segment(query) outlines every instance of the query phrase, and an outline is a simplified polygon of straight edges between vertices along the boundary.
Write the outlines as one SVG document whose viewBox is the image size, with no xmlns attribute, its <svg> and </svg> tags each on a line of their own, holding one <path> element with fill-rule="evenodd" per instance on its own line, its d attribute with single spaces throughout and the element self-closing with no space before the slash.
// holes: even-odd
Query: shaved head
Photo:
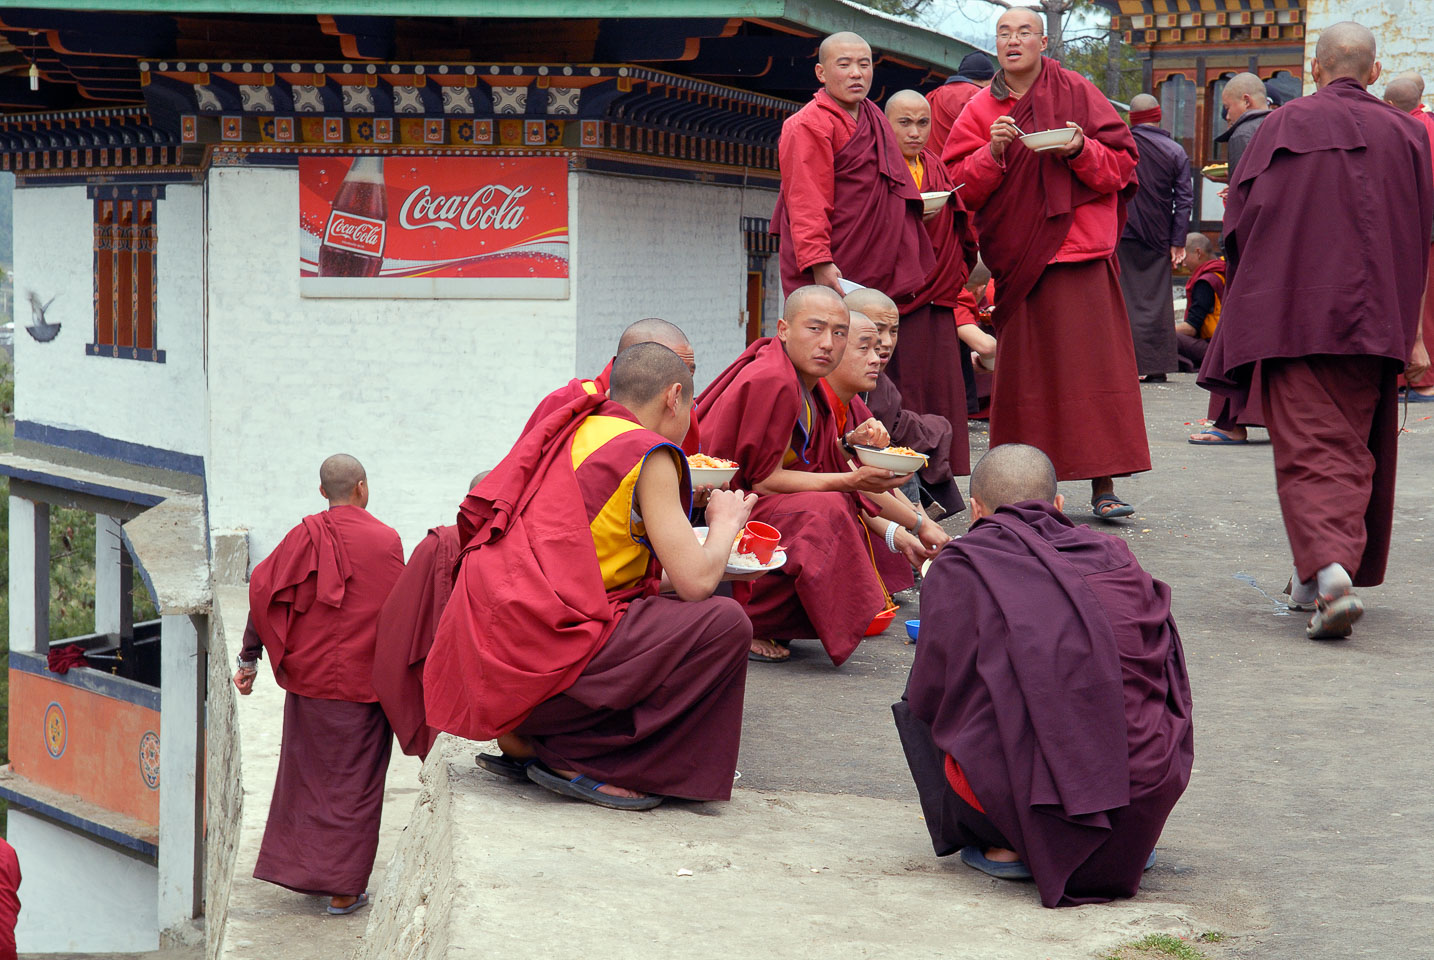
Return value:
<svg viewBox="0 0 1434 960">
<path fill-rule="evenodd" d="M 876 332 L 876 324 L 868 315 L 856 310 L 849 310 L 850 321 L 849 334 L 849 340 L 853 341 L 859 336 L 869 334 L 874 336 Z"/>
<path fill-rule="evenodd" d="M 1049 458 L 1038 448 L 1023 444 L 1010 443 L 996 446 L 983 456 L 972 471 L 970 491 L 972 499 L 979 500 L 986 514 L 992 513 L 1000 507 L 1031 500 L 1054 503 L 1057 493 L 1056 472 Z"/>
<path fill-rule="evenodd" d="M 978 258 L 977 262 L 971 269 L 968 278 L 967 286 L 978 285 L 984 287 L 991 279 L 991 273 L 988 267 L 984 263 L 984 261 Z"/>
<path fill-rule="evenodd" d="M 1422 100 L 1425 88 L 1425 83 L 1424 79 L 1420 73 L 1414 70 L 1407 70 L 1398 75 L 1398 79 L 1406 79 L 1411 81 L 1416 85 L 1420 99 Z"/>
<path fill-rule="evenodd" d="M 1245 72 L 1237 74 L 1228 80 L 1222 92 L 1222 98 L 1227 97 L 1234 99 L 1248 95 L 1263 105 L 1267 96 L 1264 82 L 1254 73 Z"/>
<path fill-rule="evenodd" d="M 1375 37 L 1369 29 L 1353 21 L 1343 21 L 1324 28 L 1316 44 L 1314 63 L 1319 72 L 1314 78 L 1320 87 L 1338 78 L 1352 78 L 1366 87 L 1377 78 Z"/>
<path fill-rule="evenodd" d="M 1187 251 L 1196 251 L 1206 254 L 1214 254 L 1214 246 L 1209 237 L 1202 233 L 1196 232 L 1192 232 L 1187 235 L 1185 246 Z"/>
<path fill-rule="evenodd" d="M 841 295 L 831 288 L 824 285 L 813 284 L 797 288 L 786 299 L 783 310 L 783 318 L 789 321 L 794 321 L 799 313 L 805 309 L 809 304 L 815 304 L 827 301 L 834 301 L 845 309 Z"/>
<path fill-rule="evenodd" d="M 695 372 L 695 354 L 685 333 L 676 325 L 664 319 L 653 317 L 637 320 L 628 326 L 620 337 L 617 353 L 621 353 L 628 348 L 639 343 L 657 343 L 667 347 L 679 355 L 687 365 L 690 371 Z"/>
<path fill-rule="evenodd" d="M 1388 83 L 1382 97 L 1384 101 L 1405 112 L 1412 112 L 1418 109 L 1420 105 L 1421 95 L 1418 87 L 1410 78 L 1397 78 Z"/>
<path fill-rule="evenodd" d="M 1027 23 L 1036 28 L 1037 32 L 1044 35 L 1045 29 L 1045 18 L 1035 9 L 1030 7 L 1016 6 L 1006 11 L 998 20 L 997 27 L 1007 24 L 1014 26 Z"/>
<path fill-rule="evenodd" d="M 839 50 L 849 47 L 859 47 L 864 48 L 869 56 L 871 50 L 869 44 L 858 34 L 848 31 L 842 31 L 830 35 L 821 42 L 818 53 L 819 63 L 826 64 L 837 55 Z"/>
<path fill-rule="evenodd" d="M 854 315 L 859 311 L 865 314 L 874 314 L 888 311 L 899 312 L 897 306 L 893 300 L 878 289 L 869 287 L 856 290 L 846 295 L 844 302 Z"/>
<path fill-rule="evenodd" d="M 914 89 L 903 89 L 891 95 L 886 101 L 885 110 L 888 118 L 892 117 L 894 111 L 902 108 L 923 109 L 930 110 L 929 102 L 924 95 Z"/>
<path fill-rule="evenodd" d="M 682 385 L 681 396 L 685 399 L 691 397 L 693 389 L 692 373 L 678 354 L 666 346 L 653 342 L 643 342 L 635 344 L 620 352 L 613 362 L 608 396 L 615 402 L 621 404 L 634 412 L 658 399 L 666 389 L 676 382 Z"/>
<path fill-rule="evenodd" d="M 332 503 L 348 503 L 353 500 L 359 492 L 359 485 L 366 482 L 366 473 L 361 463 L 355 458 L 346 454 L 335 454 L 323 461 L 320 470 L 320 493 Z"/>
<path fill-rule="evenodd" d="M 469 484 L 468 489 L 470 492 L 480 484 L 491 472 L 491 470 L 484 470 L 474 475 Z"/>
<path fill-rule="evenodd" d="M 1129 106 L 1131 112 L 1144 111 L 1157 108 L 1159 107 L 1159 101 L 1153 96 L 1142 92 L 1131 99 Z"/>
</svg>

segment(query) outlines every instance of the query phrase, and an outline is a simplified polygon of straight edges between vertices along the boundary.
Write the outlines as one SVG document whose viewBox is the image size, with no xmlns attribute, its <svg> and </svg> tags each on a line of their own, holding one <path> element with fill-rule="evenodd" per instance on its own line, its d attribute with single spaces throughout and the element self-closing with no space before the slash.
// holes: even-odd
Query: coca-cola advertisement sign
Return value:
<svg viewBox="0 0 1434 960">
<path fill-rule="evenodd" d="M 363 156 L 300 159 L 300 293 L 312 297 L 394 297 L 556 299 L 569 295 L 567 161 L 560 158 L 428 158 Z"/>
</svg>

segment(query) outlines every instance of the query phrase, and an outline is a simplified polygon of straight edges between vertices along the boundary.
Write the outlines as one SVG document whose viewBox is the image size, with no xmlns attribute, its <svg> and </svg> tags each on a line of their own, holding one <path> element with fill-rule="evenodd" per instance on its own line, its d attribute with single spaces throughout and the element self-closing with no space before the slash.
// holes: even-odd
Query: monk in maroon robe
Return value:
<svg viewBox="0 0 1434 960">
<path fill-rule="evenodd" d="M 969 473 L 969 440 L 964 382 L 957 423 L 938 413 L 923 413 L 906 406 L 904 392 L 887 376 L 903 326 L 901 314 L 895 302 L 874 288 L 862 288 L 847 295 L 845 299 L 849 309 L 869 316 L 877 328 L 876 352 L 880 367 L 875 385 L 863 391 L 863 401 L 889 433 L 894 444 L 911 448 L 927 456 L 928 464 L 919 471 L 920 493 L 949 514 L 962 512 L 965 505 L 954 477 L 955 472 Z M 960 367 L 955 356 L 947 356 L 948 378 Z M 958 344 L 954 349 L 955 355 L 963 353 Z"/>
<path fill-rule="evenodd" d="M 1262 376 L 1261 399 L 1273 449 L 1277 488 L 1295 565 L 1289 604 L 1297 609 L 1316 609 L 1306 631 L 1311 639 L 1346 638 L 1364 607 L 1351 588 L 1382 583 L 1390 544 L 1398 438 L 1396 377 L 1404 367 L 1415 380 L 1429 368 L 1420 327 L 1434 199 L 1430 141 L 1421 123 L 1364 91 L 1379 74 L 1373 35 L 1361 25 L 1345 21 L 1322 31 L 1310 71 L 1319 90 L 1273 111 L 1243 155 L 1228 197 L 1224 224 L 1230 281 L 1221 320 L 1201 370 L 1200 383 L 1213 390 L 1243 391 L 1257 362 Z"/>
<path fill-rule="evenodd" d="M 372 684 L 377 615 L 404 567 L 399 535 L 365 511 L 370 493 L 363 468 L 355 458 L 341 454 L 326 458 L 320 469 L 320 493 L 330 504 L 328 511 L 304 518 L 254 570 L 250 580 L 250 612 L 234 682 L 242 695 L 251 693 L 260 655 L 267 650 L 276 681 L 286 690 L 282 744 L 276 781 L 254 877 L 306 894 L 331 896 L 329 913 L 346 914 L 368 902 L 366 888 L 377 850 L 385 780 L 391 751 L 391 730 Z"/>
<path fill-rule="evenodd" d="M 21 904 L 18 893 L 22 878 L 18 857 L 13 847 L 4 839 L 0 837 L 0 960 L 14 960 L 17 955 L 14 931 L 18 920 Z"/>
<path fill-rule="evenodd" d="M 734 600 L 711 595 L 723 576 L 731 546 L 749 515 L 755 496 L 716 490 L 707 505 L 709 536 L 701 543 L 689 523 L 690 473 L 677 441 L 688 433 L 693 400 L 691 371 L 672 350 L 651 342 L 632 345 L 615 358 L 608 395 L 583 395 L 528 432 L 462 504 L 459 523 L 465 545 L 459 573 L 428 658 L 423 682 L 429 724 L 475 741 L 497 738 L 502 754 L 479 757 L 485 769 L 516 779 L 527 779 L 563 795 L 615 809 L 648 809 L 670 795 L 699 801 L 729 799 L 739 745 L 750 623 Z"/>
<path fill-rule="evenodd" d="M 897 593 L 914 585 L 913 568 L 917 569 L 951 538 L 916 502 L 912 502 L 898 489 L 884 494 L 873 494 L 866 497 L 881 511 L 875 516 L 863 513 L 861 518 L 872 537 L 875 566 L 889 593 Z M 838 435 L 844 435 L 854 426 L 878 420 L 863 400 L 863 394 L 875 390 L 880 378 L 881 359 L 877 348 L 878 336 L 876 323 L 860 311 L 851 310 L 848 343 L 841 362 L 818 384 L 831 403 L 837 421 Z M 838 456 L 852 468 L 856 466 L 849 454 L 839 451 Z M 891 527 L 892 545 L 885 546 L 885 537 Z M 878 439 L 874 446 L 890 445 Z"/>
<path fill-rule="evenodd" d="M 947 462 L 952 475 L 965 476 L 970 469 L 967 429 L 967 393 L 965 368 L 955 312 L 962 304 L 965 282 L 976 259 L 975 235 L 959 197 L 937 151 L 928 148 L 933 113 L 925 97 L 913 90 L 902 90 L 888 98 L 885 111 L 913 177 L 922 192 L 949 192 L 951 198 L 933 215 L 926 217 L 926 228 L 931 238 L 936 264 L 921 287 L 907 298 L 897 298 L 906 350 L 891 353 L 883 371 L 898 390 L 905 405 L 918 414 L 935 414 L 947 420 L 961 442 L 953 444 Z"/>
<path fill-rule="evenodd" d="M 935 266 L 930 240 L 922 224 L 922 201 L 882 111 L 868 101 L 873 65 L 870 46 L 855 33 L 836 33 L 822 41 L 815 76 L 824 85 L 804 107 L 784 122 L 779 144 L 780 192 L 771 220 L 773 232 L 781 237 L 780 262 L 785 295 L 806 284 L 821 284 L 841 292 L 840 279 L 883 290 L 895 298 L 915 293 Z"/>
<path fill-rule="evenodd" d="M 851 471 L 837 454 L 838 443 L 871 443 L 875 436 L 871 425 L 860 424 L 844 436 L 838 435 L 832 406 L 816 384 L 842 360 L 849 328 L 849 313 L 840 296 L 825 286 L 801 287 L 787 298 L 777 337 L 757 340 L 705 390 L 698 400 L 707 452 L 740 465 L 732 485 L 762 494 L 752 516 L 780 530 L 787 557 L 785 566 L 749 586 L 734 586 L 734 594 L 752 620 L 755 636 L 751 656 L 767 662 L 787 660 L 790 651 L 780 641 L 817 636 L 836 666 L 844 662 L 858 646 L 867 627 L 888 601 L 868 559 L 874 550 L 859 515 L 880 512 L 863 494 L 883 493 L 900 486 L 904 478 L 870 466 Z"/>
<path fill-rule="evenodd" d="M 439 732 L 425 722 L 422 681 L 423 670 L 440 618 L 451 592 L 461 546 L 456 525 L 433 527 L 415 549 L 379 613 L 374 657 L 373 686 L 403 754 L 426 758 Z M 474 477 L 467 488 L 471 491 L 489 473 L 485 470 Z"/>
<path fill-rule="evenodd" d="M 893 710 L 936 854 L 959 852 L 964 863 L 1003 879 L 1034 879 L 1043 906 L 1054 907 L 1134 896 L 1169 814 L 1188 783 L 1194 761 L 1191 698 L 1181 644 L 1170 610 L 1170 588 L 1143 572 L 1124 540 L 1074 525 L 1064 515 L 1053 466 L 1041 452 L 1024 444 L 994 447 L 975 468 L 971 484 L 972 528 L 941 551 L 930 567 L 923 588 L 921 634 L 905 695 Z"/>
<path fill-rule="evenodd" d="M 1150 459 L 1129 322 L 1116 274 L 1115 250 L 1125 218 L 1125 203 L 1134 193 L 1137 152 L 1133 136 L 1105 97 L 1085 78 L 1042 56 L 1047 44 L 1042 17 L 1019 6 L 1002 14 L 997 25 L 998 74 L 989 88 L 975 95 L 957 121 L 942 156 L 974 217 L 983 260 L 995 278 L 997 354 L 990 418 L 990 444 L 1021 442 L 1037 446 L 1052 458 L 1061 480 L 1091 479 L 1093 513 L 1102 520 L 1131 515 L 1135 510 L 1115 495 L 1112 477 L 1150 470 Z M 1033 133 L 1074 127 L 1070 143 L 1037 153 L 1018 140 L 1021 131 Z"/>
<path fill-rule="evenodd" d="M 1424 109 L 1422 103 L 1423 79 L 1418 73 L 1410 71 L 1386 85 L 1383 100 L 1411 115 L 1422 124 L 1434 148 L 1434 116 Z M 1401 375 L 1400 385 L 1407 388 L 1408 399 L 1412 402 L 1434 402 L 1434 371 L 1430 371 L 1416 381 L 1407 383 Z M 1434 343 L 1434 301 L 1429 296 L 1429 286 L 1427 280 L 1421 324 L 1421 338 L 1427 344 Z M 1430 245 L 1429 271 L 1434 272 L 1434 244 Z"/>
<path fill-rule="evenodd" d="M 677 353 L 695 375 L 695 354 L 686 334 L 674 324 L 661 318 L 644 318 L 629 325 L 620 337 L 617 354 L 638 343 L 647 342 L 660 343 Z M 610 361 L 602 372 L 593 380 L 573 379 L 566 385 L 555 390 L 541 401 L 522 430 L 524 434 L 530 431 L 542 420 L 556 410 L 565 408 L 583 394 L 607 394 L 612 365 Z M 694 413 L 689 431 L 682 441 L 682 448 L 688 456 L 700 452 L 700 433 L 698 419 Z"/>
</svg>

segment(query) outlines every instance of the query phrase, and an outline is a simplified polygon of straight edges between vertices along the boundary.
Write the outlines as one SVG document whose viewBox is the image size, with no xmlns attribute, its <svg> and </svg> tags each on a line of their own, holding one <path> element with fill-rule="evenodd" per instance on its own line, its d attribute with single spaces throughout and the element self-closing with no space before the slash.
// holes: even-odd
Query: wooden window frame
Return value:
<svg viewBox="0 0 1434 960">
<path fill-rule="evenodd" d="M 165 351 L 157 348 L 157 296 L 158 292 L 157 225 L 158 201 L 164 197 L 164 185 L 148 184 L 92 185 L 86 192 L 93 205 L 93 336 L 86 348 L 86 355 L 164 363 L 166 359 Z"/>
</svg>

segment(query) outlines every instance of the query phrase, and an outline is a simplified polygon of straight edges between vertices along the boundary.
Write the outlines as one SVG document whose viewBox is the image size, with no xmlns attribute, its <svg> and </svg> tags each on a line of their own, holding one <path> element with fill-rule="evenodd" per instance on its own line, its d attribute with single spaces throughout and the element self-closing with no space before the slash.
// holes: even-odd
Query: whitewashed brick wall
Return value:
<svg viewBox="0 0 1434 960">
<path fill-rule="evenodd" d="M 1375 95 L 1382 95 L 1385 84 L 1405 70 L 1418 70 L 1426 80 L 1426 104 L 1434 100 L 1434 0 L 1308 0 L 1306 16 L 1307 27 L 1305 63 L 1312 58 L 1319 35 L 1323 28 L 1340 21 L 1353 20 L 1369 28 L 1376 37 L 1378 58 L 1382 65 L 1383 74 L 1371 90 Z M 1305 93 L 1313 93 L 1314 85 L 1306 69 Z"/>
<path fill-rule="evenodd" d="M 776 195 L 772 191 L 580 173 L 571 178 L 576 199 L 577 365 L 582 376 L 595 376 L 611 358 L 623 328 L 636 319 L 659 315 L 681 327 L 692 341 L 698 364 L 696 381 L 699 391 L 745 348 L 745 336 L 746 256 L 740 220 L 748 206 L 759 216 L 768 216 Z"/>
<path fill-rule="evenodd" d="M 215 168 L 209 173 L 209 503 L 211 528 L 248 528 L 252 563 L 264 558 L 299 517 L 325 507 L 317 492 L 319 463 L 332 452 L 350 452 L 365 464 L 372 489 L 371 512 L 399 531 L 409 552 L 431 525 L 451 523 L 471 475 L 494 464 L 507 452 L 531 410 L 545 393 L 574 376 L 574 301 L 416 300 L 302 300 L 298 286 L 298 171 Z"/>
<path fill-rule="evenodd" d="M 166 363 L 86 356 L 85 346 L 93 341 L 93 203 L 82 186 L 16 188 L 14 195 L 14 260 L 16 380 L 16 418 L 55 427 L 88 431 L 113 439 L 197 455 L 204 453 L 202 242 L 202 189 L 197 185 L 171 184 L 157 204 L 157 347 L 166 352 Z M 62 325 L 57 338 L 39 344 L 24 330 L 33 320 L 27 294 L 33 289 L 44 303 L 54 297 L 45 321 Z"/>
</svg>

